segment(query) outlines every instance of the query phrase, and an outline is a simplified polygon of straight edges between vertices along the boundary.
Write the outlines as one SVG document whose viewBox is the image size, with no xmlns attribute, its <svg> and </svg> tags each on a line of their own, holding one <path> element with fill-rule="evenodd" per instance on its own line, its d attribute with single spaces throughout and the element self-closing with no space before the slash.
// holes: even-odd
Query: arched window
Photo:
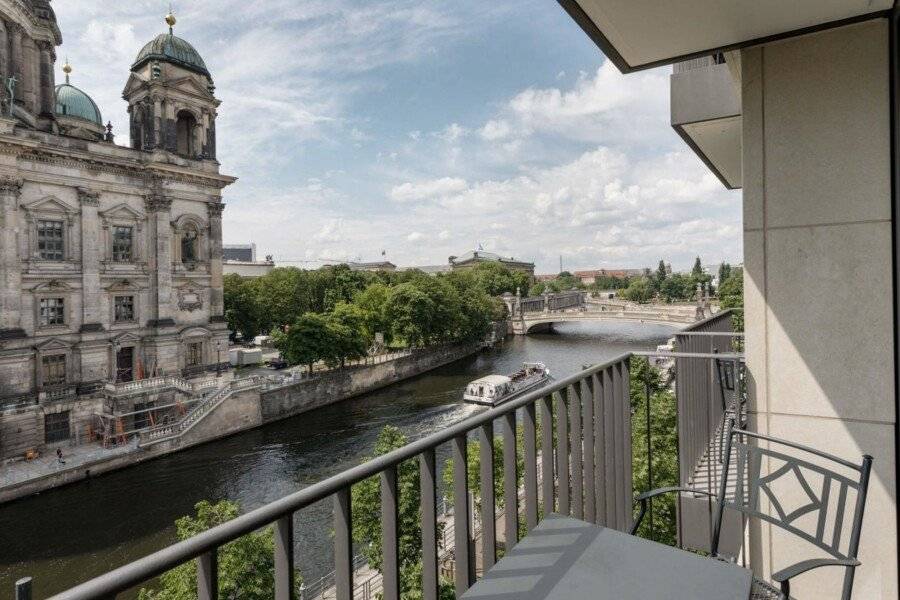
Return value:
<svg viewBox="0 0 900 600">
<path fill-rule="evenodd" d="M 182 233 L 181 242 L 181 258 L 183 263 L 192 263 L 198 261 L 198 255 L 199 233 L 193 225 L 188 225 Z"/>
<path fill-rule="evenodd" d="M 197 122 L 193 115 L 187 111 L 181 111 L 177 114 L 176 131 L 177 153 L 186 156 L 193 156 L 197 153 L 194 150 L 194 131 Z"/>
</svg>

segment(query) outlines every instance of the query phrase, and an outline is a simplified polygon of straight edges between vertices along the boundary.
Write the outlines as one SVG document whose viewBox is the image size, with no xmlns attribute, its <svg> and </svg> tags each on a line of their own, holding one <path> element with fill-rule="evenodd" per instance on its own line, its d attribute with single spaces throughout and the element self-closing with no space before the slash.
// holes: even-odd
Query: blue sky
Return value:
<svg viewBox="0 0 900 600">
<path fill-rule="evenodd" d="M 539 272 L 556 272 L 561 254 L 566 269 L 652 266 L 662 257 L 678 268 L 688 268 L 698 253 L 705 262 L 741 261 L 740 195 L 724 189 L 668 126 L 668 68 L 623 77 L 553 0 L 436 1 L 426 0 L 181 0 L 173 4 L 179 21 L 175 32 L 196 46 L 212 72 L 222 104 L 218 122 L 219 157 L 223 171 L 241 179 L 225 192 L 224 242 L 255 242 L 261 254 L 273 254 L 277 262 L 314 267 L 320 259 L 379 259 L 383 249 L 389 260 L 401 266 L 439 264 L 476 246 L 537 263 Z M 65 41 L 57 67 L 67 54 L 74 67 L 73 82 L 93 96 L 117 131 L 120 143 L 127 143 L 127 111 L 121 96 L 130 64 L 143 44 L 166 29 L 162 21 L 168 3 L 157 1 L 70 0 L 54 3 Z"/>
</svg>

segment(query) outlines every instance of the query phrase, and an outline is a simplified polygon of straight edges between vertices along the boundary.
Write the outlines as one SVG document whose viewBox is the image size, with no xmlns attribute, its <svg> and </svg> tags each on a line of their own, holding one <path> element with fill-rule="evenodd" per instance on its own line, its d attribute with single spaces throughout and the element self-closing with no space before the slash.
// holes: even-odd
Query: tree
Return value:
<svg viewBox="0 0 900 600">
<path fill-rule="evenodd" d="M 688 300 L 693 296 L 694 286 L 692 278 L 680 273 L 675 273 L 663 281 L 659 291 L 661 296 L 666 302 L 670 302 L 682 300 Z"/>
<path fill-rule="evenodd" d="M 416 598 L 421 589 L 421 555 L 422 549 L 420 509 L 420 478 L 418 465 L 415 460 L 408 460 L 400 464 L 397 469 L 398 509 L 398 560 L 400 571 L 401 598 L 407 599 Z M 383 573 L 383 551 L 381 543 L 382 532 L 380 482 L 379 477 L 372 477 L 353 486 L 351 494 L 353 537 L 361 549 L 370 567 Z M 381 456 L 406 445 L 407 440 L 400 430 L 392 426 L 386 426 L 381 431 L 375 445 L 374 456 Z M 442 580 L 440 586 L 442 600 L 452 598 L 452 585 Z M 443 523 L 438 523 L 438 537 L 442 535 Z"/>
<path fill-rule="evenodd" d="M 667 269 L 665 264 L 662 258 L 659 262 L 658 267 L 656 273 L 656 279 L 660 284 L 665 281 L 668 275 Z"/>
<path fill-rule="evenodd" d="M 527 295 L 532 297 L 541 295 L 545 292 L 547 285 L 543 282 L 538 281 L 531 285 L 527 292 Z"/>
<path fill-rule="evenodd" d="M 256 292 L 254 280 L 241 277 L 235 273 L 224 276 L 223 294 L 224 292 L 225 316 L 230 330 L 241 334 L 245 340 L 251 339 L 268 329 L 268 323 L 256 300 Z"/>
<path fill-rule="evenodd" d="M 423 346 L 429 339 L 433 316 L 435 309 L 432 299 L 412 282 L 406 282 L 392 288 L 388 296 L 385 311 L 387 318 L 392 324 L 392 331 L 394 336 L 403 340 L 408 346 L 415 347 Z"/>
<path fill-rule="evenodd" d="M 633 358 L 631 365 L 630 392 L 632 412 L 632 431 L 633 491 L 636 496 L 649 490 L 651 485 L 647 443 L 647 411 L 649 398 L 650 424 L 650 437 L 653 458 L 652 473 L 652 488 L 658 488 L 679 485 L 677 419 L 677 408 L 674 394 L 663 381 L 659 370 L 651 366 L 646 358 Z M 653 499 L 654 517 L 652 531 L 649 518 L 645 518 L 638 531 L 638 535 L 671 545 L 676 543 L 676 495 L 669 494 Z"/>
<path fill-rule="evenodd" d="M 362 330 L 367 339 L 374 340 L 376 333 L 383 333 L 387 345 L 391 340 L 391 323 L 386 313 L 386 308 L 390 287 L 381 281 L 369 285 L 354 297 L 353 304 L 361 310 L 363 315 Z"/>
<path fill-rule="evenodd" d="M 720 305 L 722 309 L 737 308 L 743 308 L 744 304 L 743 293 L 743 272 L 741 268 L 733 268 L 730 273 L 728 279 L 720 283 L 719 291 Z M 744 315 L 743 311 L 735 311 L 733 318 L 733 324 L 736 331 L 743 331 L 744 327 Z"/>
<path fill-rule="evenodd" d="M 275 332 L 274 343 L 281 353 L 285 360 L 291 364 L 307 364 L 311 375 L 315 362 L 333 356 L 328 321 L 323 315 L 309 312 L 299 317 L 284 333 Z"/>
<path fill-rule="evenodd" d="M 624 291 L 624 296 L 627 300 L 635 302 L 644 303 L 648 302 L 652 297 L 652 290 L 649 284 L 649 280 L 645 277 L 633 279 L 629 285 Z"/>
<path fill-rule="evenodd" d="M 728 279 L 731 273 L 731 265 L 724 262 L 720 264 L 718 275 L 718 281 L 720 286 Z"/>
<path fill-rule="evenodd" d="M 372 340 L 367 338 L 363 332 L 364 312 L 356 306 L 342 301 L 341 300 L 327 316 L 327 354 L 324 358 L 331 364 L 339 364 L 343 366 L 346 360 L 359 358 L 366 355 Z"/>
<path fill-rule="evenodd" d="M 247 534 L 223 546 L 218 549 L 218 596 L 223 599 L 238 598 L 242 600 L 268 600 L 275 596 L 274 569 L 274 538 L 272 528 L 267 526 L 264 530 Z M 141 588 L 138 600 L 196 600 L 197 572 L 196 561 L 190 561 L 160 575 L 160 589 Z M 178 540 L 182 541 L 237 517 L 239 513 L 239 504 L 229 501 L 221 501 L 215 504 L 208 501 L 202 501 L 195 505 L 196 516 L 183 516 L 175 522 Z M 301 581 L 299 575 L 295 574 L 294 584 L 298 598 Z"/>
<path fill-rule="evenodd" d="M 694 265 L 692 269 L 692 275 L 695 279 L 703 276 L 704 274 L 703 269 L 701 264 L 701 260 L 699 256 L 697 256 Z"/>
</svg>

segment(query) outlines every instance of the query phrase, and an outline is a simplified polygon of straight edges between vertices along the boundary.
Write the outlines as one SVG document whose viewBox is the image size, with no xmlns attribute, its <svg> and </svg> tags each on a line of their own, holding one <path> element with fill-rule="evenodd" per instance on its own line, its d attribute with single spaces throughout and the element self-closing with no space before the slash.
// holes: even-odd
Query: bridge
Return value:
<svg viewBox="0 0 900 600">
<path fill-rule="evenodd" d="M 574 290 L 572 291 L 524 298 L 508 294 L 503 297 L 509 311 L 513 333 L 519 335 L 551 330 L 554 323 L 597 321 L 621 321 L 645 323 L 657 323 L 684 327 L 711 315 L 708 303 L 693 305 L 639 304 L 613 299 L 590 299 L 585 292 Z"/>
</svg>

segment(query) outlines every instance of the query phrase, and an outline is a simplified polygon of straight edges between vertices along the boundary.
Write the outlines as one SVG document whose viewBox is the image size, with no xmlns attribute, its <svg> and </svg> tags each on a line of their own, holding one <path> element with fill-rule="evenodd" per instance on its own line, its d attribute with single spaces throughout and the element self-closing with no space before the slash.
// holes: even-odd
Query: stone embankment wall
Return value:
<svg viewBox="0 0 900 600">
<path fill-rule="evenodd" d="M 263 392 L 260 401 L 262 421 L 269 422 L 298 414 L 376 390 L 396 382 L 425 372 L 460 359 L 478 350 L 477 346 L 461 345 L 420 352 L 382 364 L 349 368 L 330 372 L 311 380 L 303 381 L 287 387 Z"/>
</svg>

